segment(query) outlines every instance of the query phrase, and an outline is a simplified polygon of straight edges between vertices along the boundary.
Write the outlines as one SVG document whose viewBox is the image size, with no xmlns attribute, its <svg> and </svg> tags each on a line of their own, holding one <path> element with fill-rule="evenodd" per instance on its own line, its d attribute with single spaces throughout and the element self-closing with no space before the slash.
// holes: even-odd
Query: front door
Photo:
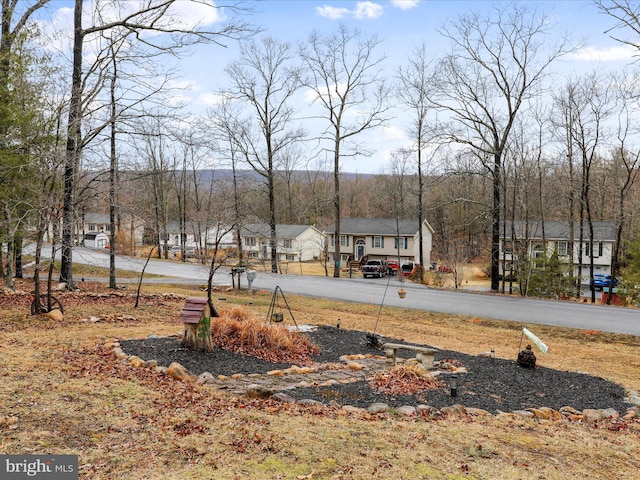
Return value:
<svg viewBox="0 0 640 480">
<path fill-rule="evenodd" d="M 356 241 L 356 256 L 355 260 L 358 261 L 363 257 L 365 256 L 365 245 L 366 245 L 364 240 L 360 239 L 361 240 Z"/>
</svg>

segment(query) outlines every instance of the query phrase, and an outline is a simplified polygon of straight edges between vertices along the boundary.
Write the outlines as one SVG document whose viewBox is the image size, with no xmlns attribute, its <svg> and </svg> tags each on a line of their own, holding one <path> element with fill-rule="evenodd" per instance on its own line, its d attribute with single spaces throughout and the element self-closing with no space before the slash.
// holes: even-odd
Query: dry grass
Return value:
<svg viewBox="0 0 640 480">
<path fill-rule="evenodd" d="M 405 479 L 568 479 L 636 478 L 640 463 L 640 426 L 637 422 L 593 427 L 582 424 L 488 417 L 413 419 L 389 415 L 357 417 L 343 412 L 239 399 L 212 391 L 208 387 L 171 381 L 146 369 L 136 369 L 121 363 L 99 346 L 114 338 L 141 338 L 151 334 L 166 335 L 182 332 L 176 321 L 184 301 L 143 297 L 140 308 L 133 310 L 133 301 L 65 304 L 66 319 L 60 323 L 28 315 L 24 307 L 3 306 L 0 343 L 0 454 L 58 453 L 79 454 L 82 479 Z M 404 310 L 384 307 L 378 333 L 474 354 L 494 348 L 499 356 L 514 359 L 519 347 L 521 324 Z M 536 327 L 535 332 L 550 345 L 549 355 L 537 357 L 544 366 L 590 372 L 640 391 L 640 340 L 633 336 L 596 334 L 552 327 Z M 334 324 L 339 317 L 343 327 L 372 331 L 378 306 L 288 296 L 298 323 Z M 239 305 L 263 319 L 270 302 L 271 292 L 239 293 L 227 292 L 221 310 Z M 147 293 L 168 291 L 195 296 L 194 288 L 155 286 L 144 288 Z M 93 315 L 104 315 L 105 321 L 93 323 L 86 320 Z M 128 321 L 111 320 L 125 314 L 135 317 Z"/>
<path fill-rule="evenodd" d="M 214 347 L 223 348 L 237 352 L 258 357 L 272 362 L 310 363 L 310 355 L 319 352 L 318 347 L 297 331 L 291 331 L 283 325 L 267 323 L 262 319 L 251 315 L 247 307 L 236 307 L 220 309 L 220 317 L 211 322 L 211 334 Z"/>
</svg>

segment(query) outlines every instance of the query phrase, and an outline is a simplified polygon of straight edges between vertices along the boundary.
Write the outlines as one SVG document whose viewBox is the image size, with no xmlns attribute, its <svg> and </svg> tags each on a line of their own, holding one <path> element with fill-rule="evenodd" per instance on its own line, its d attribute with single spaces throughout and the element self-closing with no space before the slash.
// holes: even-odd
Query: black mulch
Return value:
<svg viewBox="0 0 640 480">
<path fill-rule="evenodd" d="M 483 409 L 492 412 L 544 407 L 556 409 L 569 405 L 577 410 L 611 408 L 623 413 L 630 405 L 624 401 L 626 395 L 622 387 L 601 378 L 579 373 L 560 371 L 542 367 L 527 369 L 521 367 L 514 360 L 495 359 L 442 350 L 435 355 L 436 360 L 458 360 L 469 372 L 458 376 L 459 385 L 456 397 L 451 397 L 449 387 L 427 391 L 417 395 L 386 395 L 375 392 L 366 382 L 327 387 L 299 388 L 286 392 L 296 399 L 312 399 L 327 403 L 333 399 L 341 404 L 365 407 L 377 402 L 387 403 L 390 407 L 424 404 L 439 408 L 456 404 Z M 121 340 L 121 347 L 127 354 L 136 355 L 146 360 L 155 359 L 159 365 L 167 366 L 173 362 L 178 362 L 195 375 L 208 371 L 215 376 L 220 375 L 263 373 L 276 369 L 288 368 L 290 364 L 268 362 L 261 359 L 218 349 L 211 353 L 190 351 L 181 347 L 177 337 Z M 340 329 L 323 325 L 313 332 L 306 333 L 321 349 L 321 354 L 313 357 L 314 363 L 339 362 L 339 356 L 363 353 L 384 354 L 379 350 L 371 348 L 364 332 Z M 412 355 L 411 351 L 399 352 L 399 356 L 406 358 Z M 387 339 L 379 336 L 381 343 Z"/>
</svg>

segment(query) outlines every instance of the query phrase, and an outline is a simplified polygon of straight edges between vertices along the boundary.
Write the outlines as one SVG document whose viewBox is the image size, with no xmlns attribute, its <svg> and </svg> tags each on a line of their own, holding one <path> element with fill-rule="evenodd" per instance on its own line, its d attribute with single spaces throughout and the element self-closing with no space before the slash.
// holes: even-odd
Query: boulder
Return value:
<svg viewBox="0 0 640 480">
<path fill-rule="evenodd" d="M 187 382 L 194 382 L 197 380 L 195 376 L 190 373 L 186 368 L 177 362 L 172 362 L 174 363 L 170 364 L 167 370 L 167 374 L 173 378 L 180 381 Z"/>
<path fill-rule="evenodd" d="M 58 309 L 52 309 L 52 310 L 46 313 L 46 316 L 55 321 L 60 321 L 64 320 L 64 316 L 62 312 Z"/>
<path fill-rule="evenodd" d="M 270 388 L 257 384 L 251 384 L 246 388 L 245 396 L 249 398 L 261 399 L 265 399 L 270 397 L 274 394 L 274 390 Z"/>
</svg>

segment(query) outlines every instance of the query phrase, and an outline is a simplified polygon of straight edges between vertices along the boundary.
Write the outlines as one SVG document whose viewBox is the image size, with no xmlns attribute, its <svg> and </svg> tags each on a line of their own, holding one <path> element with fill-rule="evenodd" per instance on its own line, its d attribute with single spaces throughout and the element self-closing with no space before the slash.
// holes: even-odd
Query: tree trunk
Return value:
<svg viewBox="0 0 640 480">
<path fill-rule="evenodd" d="M 500 209 L 501 193 L 500 193 L 502 174 L 501 169 L 501 154 L 497 151 L 494 155 L 493 189 L 492 222 L 491 258 L 491 290 L 495 292 L 499 291 L 499 252 L 500 230 Z"/>
<path fill-rule="evenodd" d="M 341 259 L 340 230 L 341 216 L 340 193 L 340 173 L 339 169 L 340 165 L 339 144 L 339 129 L 336 129 L 336 138 L 334 148 L 334 206 L 335 224 L 334 237 L 335 241 L 334 252 L 334 278 L 339 278 L 341 271 Z"/>
<path fill-rule="evenodd" d="M 80 151 L 79 139 L 81 132 L 81 106 L 82 80 L 81 76 L 82 66 L 83 33 L 82 28 L 82 0 L 75 0 L 74 17 L 73 66 L 71 93 L 69 108 L 67 132 L 67 140 L 64 167 L 63 227 L 62 238 L 62 253 L 60 277 L 60 281 L 65 282 L 69 291 L 75 288 L 72 272 L 72 255 L 74 243 L 75 209 L 75 185 L 78 159 Z"/>
</svg>

